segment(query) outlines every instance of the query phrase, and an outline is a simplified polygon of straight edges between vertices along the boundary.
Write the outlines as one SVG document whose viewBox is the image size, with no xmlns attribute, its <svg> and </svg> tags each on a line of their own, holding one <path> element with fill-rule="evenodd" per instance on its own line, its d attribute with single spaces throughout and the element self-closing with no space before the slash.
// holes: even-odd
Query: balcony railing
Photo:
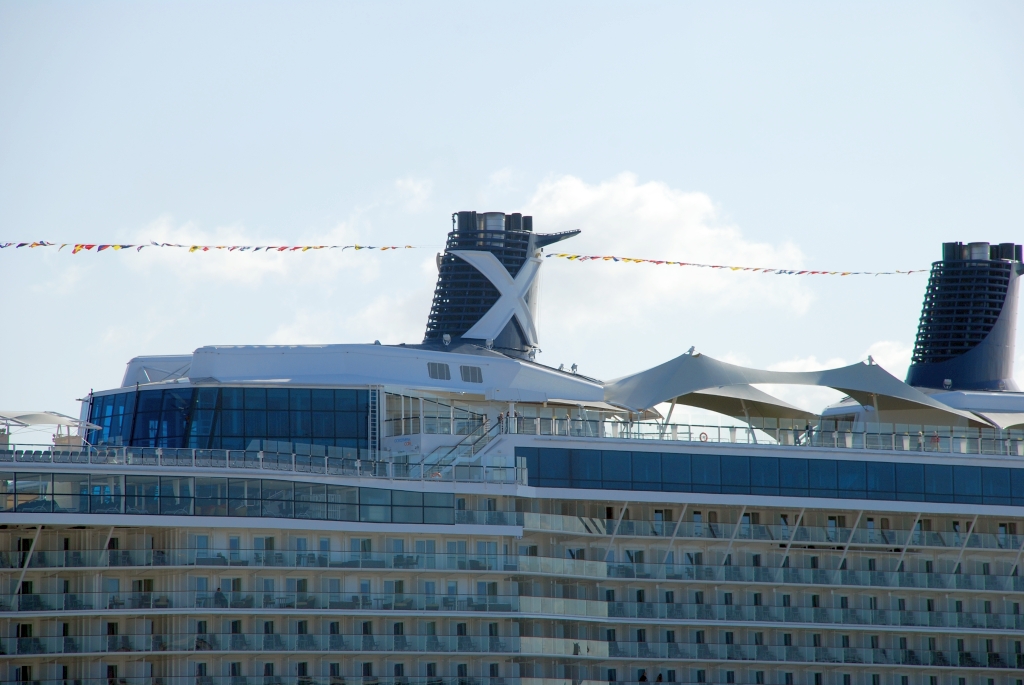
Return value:
<svg viewBox="0 0 1024 685">
<path fill-rule="evenodd" d="M 250 592 L 159 591 L 155 592 L 101 592 L 20 594 L 0 598 L 0 612 L 108 611 L 117 613 L 186 609 L 221 613 L 231 610 L 257 612 L 331 611 L 379 613 L 433 612 L 537 615 L 556 618 L 577 617 L 584 618 L 706 622 L 712 621 L 787 624 L 827 624 L 854 627 L 923 627 L 953 629 L 1016 631 L 1024 630 L 1024 615 L 999 613 L 798 607 L 652 602 L 628 602 L 500 595 L 355 594 L 322 592 Z"/>
<path fill-rule="evenodd" d="M 150 567 L 271 567 L 287 569 L 382 569 L 408 571 L 438 570 L 532 574 L 593 579 L 633 579 L 641 581 L 678 581 L 712 583 L 734 583 L 896 588 L 953 591 L 1024 592 L 1024 576 L 829 569 L 675 563 L 609 562 L 535 556 L 492 554 L 419 554 L 364 552 L 317 552 L 238 549 L 171 549 L 167 550 L 103 550 L 35 551 L 30 558 L 27 552 L 0 552 L 0 568 L 13 568 L 46 569 L 65 568 L 76 569 Z M 474 512 L 490 514 L 502 512 Z"/>
<path fill-rule="evenodd" d="M 15 656 L 155 652 L 225 653 L 258 652 L 298 654 L 328 652 L 409 654 L 495 655 L 510 654 L 532 657 L 569 656 L 582 659 L 617 660 L 729 661 L 830 664 L 849 666 L 920 666 L 954 668 L 1024 669 L 1024 655 L 1007 651 L 978 652 L 968 651 L 740 644 L 612 641 L 554 638 L 461 635 L 451 636 L 422 635 L 408 636 L 348 634 L 188 633 L 183 634 L 111 635 L 85 635 L 31 638 L 0 638 L 0 654 Z"/>
</svg>

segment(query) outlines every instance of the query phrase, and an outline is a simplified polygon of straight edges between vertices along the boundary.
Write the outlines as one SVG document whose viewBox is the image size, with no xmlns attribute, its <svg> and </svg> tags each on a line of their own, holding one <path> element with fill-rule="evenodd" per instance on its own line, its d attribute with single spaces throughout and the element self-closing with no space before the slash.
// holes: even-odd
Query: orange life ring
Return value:
<svg viewBox="0 0 1024 685">
<path fill-rule="evenodd" d="M 708 440 L 708 436 L 706 432 L 701 432 L 699 436 L 699 438 L 701 442 L 705 442 Z"/>
</svg>

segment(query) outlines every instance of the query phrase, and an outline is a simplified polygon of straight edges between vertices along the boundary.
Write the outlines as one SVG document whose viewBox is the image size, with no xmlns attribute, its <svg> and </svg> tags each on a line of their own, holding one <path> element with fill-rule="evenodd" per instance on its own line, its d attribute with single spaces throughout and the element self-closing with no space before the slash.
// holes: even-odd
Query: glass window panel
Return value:
<svg viewBox="0 0 1024 685">
<path fill-rule="evenodd" d="M 196 409 L 206 409 L 211 410 L 216 409 L 219 392 L 218 388 L 197 388 Z"/>
<path fill-rule="evenodd" d="M 570 487 L 570 470 L 568 450 L 564 449 L 542 449 L 542 458 L 539 462 L 541 485 L 547 487 Z"/>
<path fill-rule="evenodd" d="M 661 483 L 661 452 L 632 452 L 632 474 L 633 488 L 639 490 L 659 490 Z"/>
<path fill-rule="evenodd" d="M 221 409 L 239 410 L 243 409 L 243 388 L 221 388 Z"/>
<path fill-rule="evenodd" d="M 394 490 L 392 493 L 392 505 L 397 506 L 423 506 L 424 497 L 422 493 L 408 491 Z"/>
<path fill-rule="evenodd" d="M 391 505 L 391 491 L 382 489 L 370 488 L 360 488 L 359 497 L 360 504 L 371 505 Z"/>
<path fill-rule="evenodd" d="M 689 485 L 691 481 L 691 476 L 690 455 L 686 454 L 662 453 L 662 472 L 663 482 L 668 483 Z"/>
<path fill-rule="evenodd" d="M 359 427 L 359 421 L 360 415 L 354 412 L 337 412 L 335 415 L 335 425 L 336 437 L 347 438 L 356 438 L 360 436 Z"/>
<path fill-rule="evenodd" d="M 300 388 L 289 388 L 290 406 L 291 411 L 309 411 L 312 409 L 311 402 L 311 394 L 310 389 Z"/>
<path fill-rule="evenodd" d="M 985 504 L 1002 505 L 1008 505 L 1012 503 L 1011 496 L 1011 476 L 1008 468 L 999 468 L 987 467 L 982 469 L 983 477 L 983 495 Z"/>
<path fill-rule="evenodd" d="M 772 457 L 752 457 L 750 461 L 751 477 L 752 494 L 775 495 L 779 494 L 779 459 Z"/>
<path fill-rule="evenodd" d="M 335 391 L 328 389 L 313 389 L 311 392 L 311 408 L 315 411 L 335 411 L 334 400 Z"/>
<path fill-rule="evenodd" d="M 423 523 L 424 519 L 423 508 L 417 507 L 393 506 L 391 509 L 392 523 Z"/>
<path fill-rule="evenodd" d="M 980 467 L 964 466 L 954 466 L 954 498 L 957 503 L 982 503 L 982 494 L 981 471 Z"/>
<path fill-rule="evenodd" d="M 51 495 L 52 479 L 51 474 L 28 473 L 18 473 L 16 477 L 16 488 L 17 498 L 16 511 L 23 512 L 52 512 L 53 502 Z"/>
<path fill-rule="evenodd" d="M 597 450 L 570 450 L 570 456 L 572 477 L 574 482 L 574 487 L 587 488 L 600 488 L 602 479 L 601 452 Z"/>
<path fill-rule="evenodd" d="M 130 475 L 125 477 L 125 512 L 129 514 L 142 514 L 155 515 L 159 513 L 159 478 L 155 476 L 136 476 Z"/>
<path fill-rule="evenodd" d="M 228 479 L 228 492 L 229 500 L 228 505 L 229 515 L 245 517 L 252 516 L 260 516 L 262 507 L 261 500 L 262 481 L 258 479 Z"/>
<path fill-rule="evenodd" d="M 885 462 L 866 462 L 868 489 L 868 499 L 895 499 L 895 477 L 894 464 Z"/>
<path fill-rule="evenodd" d="M 0 472 L 0 510 L 7 511 L 14 511 L 16 504 L 16 478 L 14 472 Z"/>
<path fill-rule="evenodd" d="M 139 392 L 138 407 L 138 412 L 143 413 L 160 412 L 162 408 L 162 390 L 143 390 Z"/>
<path fill-rule="evenodd" d="M 391 522 L 391 506 L 364 505 L 360 505 L 360 522 Z"/>
<path fill-rule="evenodd" d="M 159 412 L 153 413 L 145 413 L 139 412 L 135 417 L 133 432 L 131 441 L 133 446 L 155 447 L 160 432 L 161 416 Z"/>
<path fill-rule="evenodd" d="M 327 518 L 327 492 L 326 485 L 306 483 L 295 483 L 295 517 L 322 520 Z"/>
<path fill-rule="evenodd" d="M 930 464 L 925 466 L 925 486 L 926 500 L 932 502 L 953 502 L 953 471 L 952 466 Z"/>
<path fill-rule="evenodd" d="M 230 437 L 240 437 L 245 434 L 244 427 L 244 412 L 235 410 L 222 410 L 220 416 L 220 435 Z"/>
<path fill-rule="evenodd" d="M 194 510 L 196 515 L 203 516 L 227 516 L 227 478 L 200 478 L 196 477 L 195 482 L 195 491 Z"/>
<path fill-rule="evenodd" d="M 454 495 L 449 493 L 424 493 L 424 506 L 431 507 L 445 507 L 450 508 L 454 507 Z"/>
<path fill-rule="evenodd" d="M 335 414 L 331 411 L 314 411 L 312 414 L 312 431 L 313 437 L 320 438 L 333 438 L 335 434 Z"/>
<path fill-rule="evenodd" d="M 244 408 L 247 410 L 266 410 L 266 389 L 262 388 L 244 388 Z"/>
<path fill-rule="evenodd" d="M 290 417 L 291 427 L 290 436 L 293 442 L 307 442 L 312 436 L 312 419 L 311 412 L 307 411 L 290 411 Z"/>
<path fill-rule="evenodd" d="M 797 459 L 781 458 L 779 463 L 780 494 L 784 496 L 806 496 L 809 481 L 807 459 Z"/>
<path fill-rule="evenodd" d="M 744 456 L 721 456 L 721 465 L 722 493 L 748 494 L 750 490 L 750 467 L 749 458 Z"/>
<path fill-rule="evenodd" d="M 924 487 L 924 470 L 923 465 L 917 464 L 896 464 L 895 468 L 897 491 L 897 499 L 901 500 L 916 501 L 923 499 Z"/>
<path fill-rule="evenodd" d="M 94 475 L 90 475 L 90 490 L 91 496 L 90 509 L 91 513 L 123 513 L 123 476 L 117 475 Z"/>
<path fill-rule="evenodd" d="M 718 455 L 691 455 L 691 471 L 693 491 L 715 493 L 720 492 L 721 484 L 720 461 Z"/>
<path fill-rule="evenodd" d="M 267 430 L 266 411 L 250 410 L 245 410 L 245 436 L 251 439 L 261 439 L 267 437 Z"/>
<path fill-rule="evenodd" d="M 601 451 L 603 482 L 605 488 L 622 489 L 632 489 L 632 456 L 630 451 Z M 542 454 L 542 463 L 546 457 Z"/>
<path fill-rule="evenodd" d="M 424 519 L 423 522 L 427 524 L 444 524 L 449 525 L 454 524 L 454 509 L 448 508 L 442 508 L 424 507 L 423 512 Z"/>
<path fill-rule="evenodd" d="M 160 484 L 160 498 L 161 514 L 170 515 L 191 515 L 193 510 L 193 477 L 161 477 Z"/>
<path fill-rule="evenodd" d="M 53 490 L 54 498 L 54 511 L 65 513 L 89 513 L 89 476 L 85 474 L 54 474 Z"/>
<path fill-rule="evenodd" d="M 524 458 L 526 462 L 528 485 L 534 487 L 539 486 L 539 451 L 537 448 L 523 447 L 517 447 L 515 452 L 516 456 Z"/>
<path fill-rule="evenodd" d="M 837 461 L 838 481 L 838 488 L 844 497 L 855 498 L 865 498 L 867 489 L 867 479 L 865 465 L 863 462 L 855 461 Z"/>
<path fill-rule="evenodd" d="M 335 409 L 338 411 L 357 411 L 357 390 L 340 390 L 335 390 Z"/>
<path fill-rule="evenodd" d="M 294 500 L 294 484 L 289 481 L 267 480 L 262 480 L 262 498 L 265 500 Z"/>
<path fill-rule="evenodd" d="M 267 391 L 267 409 L 274 411 L 287 411 L 289 408 L 289 392 L 287 388 L 269 388 Z"/>
<path fill-rule="evenodd" d="M 837 497 L 837 469 L 835 460 L 817 459 L 810 459 L 808 463 L 808 479 L 810 496 L 825 497 Z"/>
<path fill-rule="evenodd" d="M 1011 469 L 1011 484 L 1013 501 L 1012 503 L 1017 506 L 1024 506 L 1024 469 L 1020 468 Z"/>
<path fill-rule="evenodd" d="M 358 412 L 365 413 L 369 411 L 369 391 L 365 390 L 356 390 L 356 409 Z"/>
<path fill-rule="evenodd" d="M 289 437 L 290 433 L 290 419 L 289 412 L 285 411 L 267 411 L 267 434 L 270 439 L 285 439 Z"/>
<path fill-rule="evenodd" d="M 328 519 L 333 520 L 353 521 L 358 520 L 358 488 L 346 486 L 327 485 L 328 507 Z"/>
</svg>

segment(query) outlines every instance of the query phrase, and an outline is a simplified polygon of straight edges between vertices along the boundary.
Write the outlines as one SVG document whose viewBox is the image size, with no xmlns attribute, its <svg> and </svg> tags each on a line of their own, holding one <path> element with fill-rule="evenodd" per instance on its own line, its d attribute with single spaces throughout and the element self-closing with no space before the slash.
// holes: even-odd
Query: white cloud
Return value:
<svg viewBox="0 0 1024 685">
<path fill-rule="evenodd" d="M 708 337 L 708 328 L 726 326 L 748 331 L 766 321 L 772 324 L 805 314 L 812 301 L 811 290 L 798 278 L 677 266 L 599 262 L 569 262 L 553 257 L 545 258 L 544 288 L 541 297 L 541 346 L 562 356 L 568 350 L 586 360 L 586 372 L 607 377 L 628 373 L 679 354 Z M 591 255 L 610 255 L 717 264 L 751 266 L 799 267 L 805 259 L 799 248 L 788 242 L 769 243 L 750 240 L 735 226 L 722 219 L 718 209 L 707 194 L 681 191 L 659 182 L 641 183 L 634 174 L 624 173 L 594 185 L 569 175 L 542 182 L 523 212 L 533 214 L 535 230 L 546 233 L 581 228 L 582 235 L 547 248 L 547 254 L 560 251 Z M 637 364 L 637 354 L 623 355 L 624 348 L 651 358 Z M 720 358 L 730 350 L 721 348 L 707 351 Z"/>
<path fill-rule="evenodd" d="M 433 185 L 429 179 L 425 179 L 412 177 L 406 177 L 395 180 L 395 186 L 405 203 L 408 210 L 416 212 L 425 208 L 432 193 Z"/>
</svg>

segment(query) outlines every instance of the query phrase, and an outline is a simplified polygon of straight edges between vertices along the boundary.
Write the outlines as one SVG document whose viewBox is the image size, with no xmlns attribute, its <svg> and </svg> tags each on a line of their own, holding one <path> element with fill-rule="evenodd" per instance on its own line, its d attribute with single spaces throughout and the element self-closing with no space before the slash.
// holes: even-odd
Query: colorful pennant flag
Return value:
<svg viewBox="0 0 1024 685">
<path fill-rule="evenodd" d="M 593 256 L 564 253 L 551 253 L 544 256 L 548 258 L 552 257 L 581 262 L 594 261 L 606 261 L 628 263 L 678 266 L 753 272 L 776 275 L 825 275 L 838 276 L 871 275 L 875 276 L 888 275 L 905 275 L 919 273 L 928 273 L 928 269 L 899 270 L 875 272 L 871 271 L 837 271 L 815 270 L 793 270 L 777 268 L 719 265 L 662 260 L 632 258 L 613 256 Z"/>
</svg>

